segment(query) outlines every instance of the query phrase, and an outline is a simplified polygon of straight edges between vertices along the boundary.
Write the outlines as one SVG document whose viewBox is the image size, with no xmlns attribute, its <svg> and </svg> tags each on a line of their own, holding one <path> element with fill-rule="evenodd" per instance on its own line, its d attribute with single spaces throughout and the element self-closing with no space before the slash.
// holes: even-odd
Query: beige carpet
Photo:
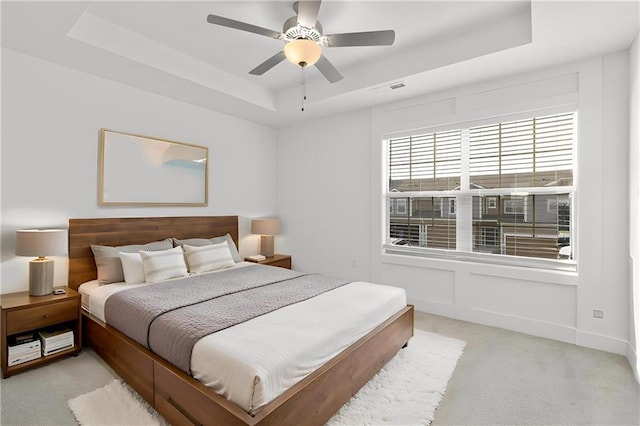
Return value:
<svg viewBox="0 0 640 426">
<path fill-rule="evenodd" d="M 435 411 L 444 394 L 448 382 L 463 351 L 465 342 L 433 333 L 416 330 L 407 348 L 403 349 L 328 422 L 328 426 L 365 425 L 427 425 L 431 423 Z M 118 380 L 103 387 L 69 400 L 68 405 L 79 423 L 86 426 L 103 425 L 164 425 L 164 420 L 136 394 L 127 386 Z"/>
</svg>

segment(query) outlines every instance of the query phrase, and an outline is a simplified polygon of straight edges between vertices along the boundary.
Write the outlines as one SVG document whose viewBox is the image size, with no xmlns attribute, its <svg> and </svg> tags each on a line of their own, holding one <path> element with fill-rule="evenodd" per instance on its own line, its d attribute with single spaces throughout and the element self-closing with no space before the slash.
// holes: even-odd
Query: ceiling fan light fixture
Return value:
<svg viewBox="0 0 640 426">
<path fill-rule="evenodd" d="M 216 15 L 208 14 L 207 19 L 208 23 L 264 36 L 285 42 L 284 49 L 273 55 L 253 69 L 248 72 L 252 75 L 262 75 L 286 59 L 293 64 L 301 68 L 304 87 L 304 74 L 305 68 L 314 64 L 318 70 L 331 84 L 339 81 L 344 78 L 322 52 L 322 47 L 371 46 L 389 46 L 393 44 L 395 39 L 395 32 L 391 30 L 356 32 L 325 35 L 323 28 L 318 18 L 318 14 L 322 0 L 298 0 L 292 5 L 296 15 L 285 20 L 281 32 L 240 21 Z"/>
<path fill-rule="evenodd" d="M 304 67 L 314 65 L 319 59 L 322 53 L 321 46 L 313 40 L 305 39 L 297 39 L 291 41 L 285 45 L 284 50 L 287 60 L 297 66 Z"/>
</svg>

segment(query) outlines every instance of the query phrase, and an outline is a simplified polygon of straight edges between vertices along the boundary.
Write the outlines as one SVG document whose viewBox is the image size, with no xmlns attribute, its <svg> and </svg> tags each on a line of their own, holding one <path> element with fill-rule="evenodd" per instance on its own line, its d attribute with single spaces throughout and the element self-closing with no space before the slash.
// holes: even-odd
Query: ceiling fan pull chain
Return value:
<svg viewBox="0 0 640 426">
<path fill-rule="evenodd" d="M 302 100 L 302 104 L 301 111 L 304 112 L 304 104 L 306 100 L 306 94 L 305 75 L 304 66 L 302 66 L 301 69 L 301 82 Z"/>
</svg>

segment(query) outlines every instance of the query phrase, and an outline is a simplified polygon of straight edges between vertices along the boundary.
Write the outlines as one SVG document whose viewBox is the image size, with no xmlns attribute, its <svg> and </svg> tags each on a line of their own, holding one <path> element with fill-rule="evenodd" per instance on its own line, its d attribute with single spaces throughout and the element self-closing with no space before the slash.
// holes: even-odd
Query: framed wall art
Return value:
<svg viewBox="0 0 640 426">
<path fill-rule="evenodd" d="M 100 129 L 99 146 L 99 205 L 162 206 L 206 206 L 208 202 L 208 148 L 201 146 L 146 136 L 104 129 Z"/>
</svg>

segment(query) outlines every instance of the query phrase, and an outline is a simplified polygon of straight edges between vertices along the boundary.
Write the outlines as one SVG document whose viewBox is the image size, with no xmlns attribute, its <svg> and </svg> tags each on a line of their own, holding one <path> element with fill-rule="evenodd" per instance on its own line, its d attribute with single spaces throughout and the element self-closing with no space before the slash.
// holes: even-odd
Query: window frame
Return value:
<svg viewBox="0 0 640 426">
<path fill-rule="evenodd" d="M 405 197 L 411 203 L 414 198 L 434 197 L 441 198 L 454 198 L 457 212 L 460 198 L 479 196 L 494 201 L 496 207 L 491 207 L 488 200 L 485 208 L 495 208 L 500 211 L 499 197 L 530 194 L 537 195 L 552 195 L 569 194 L 569 202 L 571 218 L 570 239 L 572 245 L 577 245 L 577 226 L 576 201 L 578 193 L 576 151 L 578 127 L 578 109 L 576 105 L 566 105 L 562 107 L 557 107 L 504 115 L 493 117 L 419 128 L 408 131 L 399 131 L 382 134 L 382 170 L 383 182 L 388 182 L 388 141 L 398 137 L 461 129 L 463 133 L 474 127 L 558 114 L 573 113 L 573 178 L 572 185 L 566 186 L 543 187 L 493 188 L 492 189 L 472 188 L 469 184 L 470 171 L 468 165 L 468 144 L 461 152 L 461 172 L 460 181 L 464 186 L 465 178 L 467 187 L 461 186 L 459 190 L 437 191 L 410 191 L 390 193 L 387 185 L 382 184 L 383 206 L 392 198 Z M 453 250 L 424 247 L 406 246 L 401 247 L 388 243 L 387 233 L 390 222 L 389 214 L 382 216 L 382 255 L 395 257 L 399 255 L 414 258 L 425 258 L 437 261 L 441 260 L 452 261 L 475 262 L 481 264 L 539 268 L 543 270 L 567 272 L 577 272 L 578 258 L 574 249 L 570 261 L 530 257 L 489 254 L 464 250 L 458 248 Z M 470 244 L 473 245 L 473 236 L 470 236 Z M 496 247 L 501 246 L 498 240 Z M 519 213 L 526 215 L 527 211 Z M 469 219 L 470 226 L 473 219 Z"/>
</svg>

